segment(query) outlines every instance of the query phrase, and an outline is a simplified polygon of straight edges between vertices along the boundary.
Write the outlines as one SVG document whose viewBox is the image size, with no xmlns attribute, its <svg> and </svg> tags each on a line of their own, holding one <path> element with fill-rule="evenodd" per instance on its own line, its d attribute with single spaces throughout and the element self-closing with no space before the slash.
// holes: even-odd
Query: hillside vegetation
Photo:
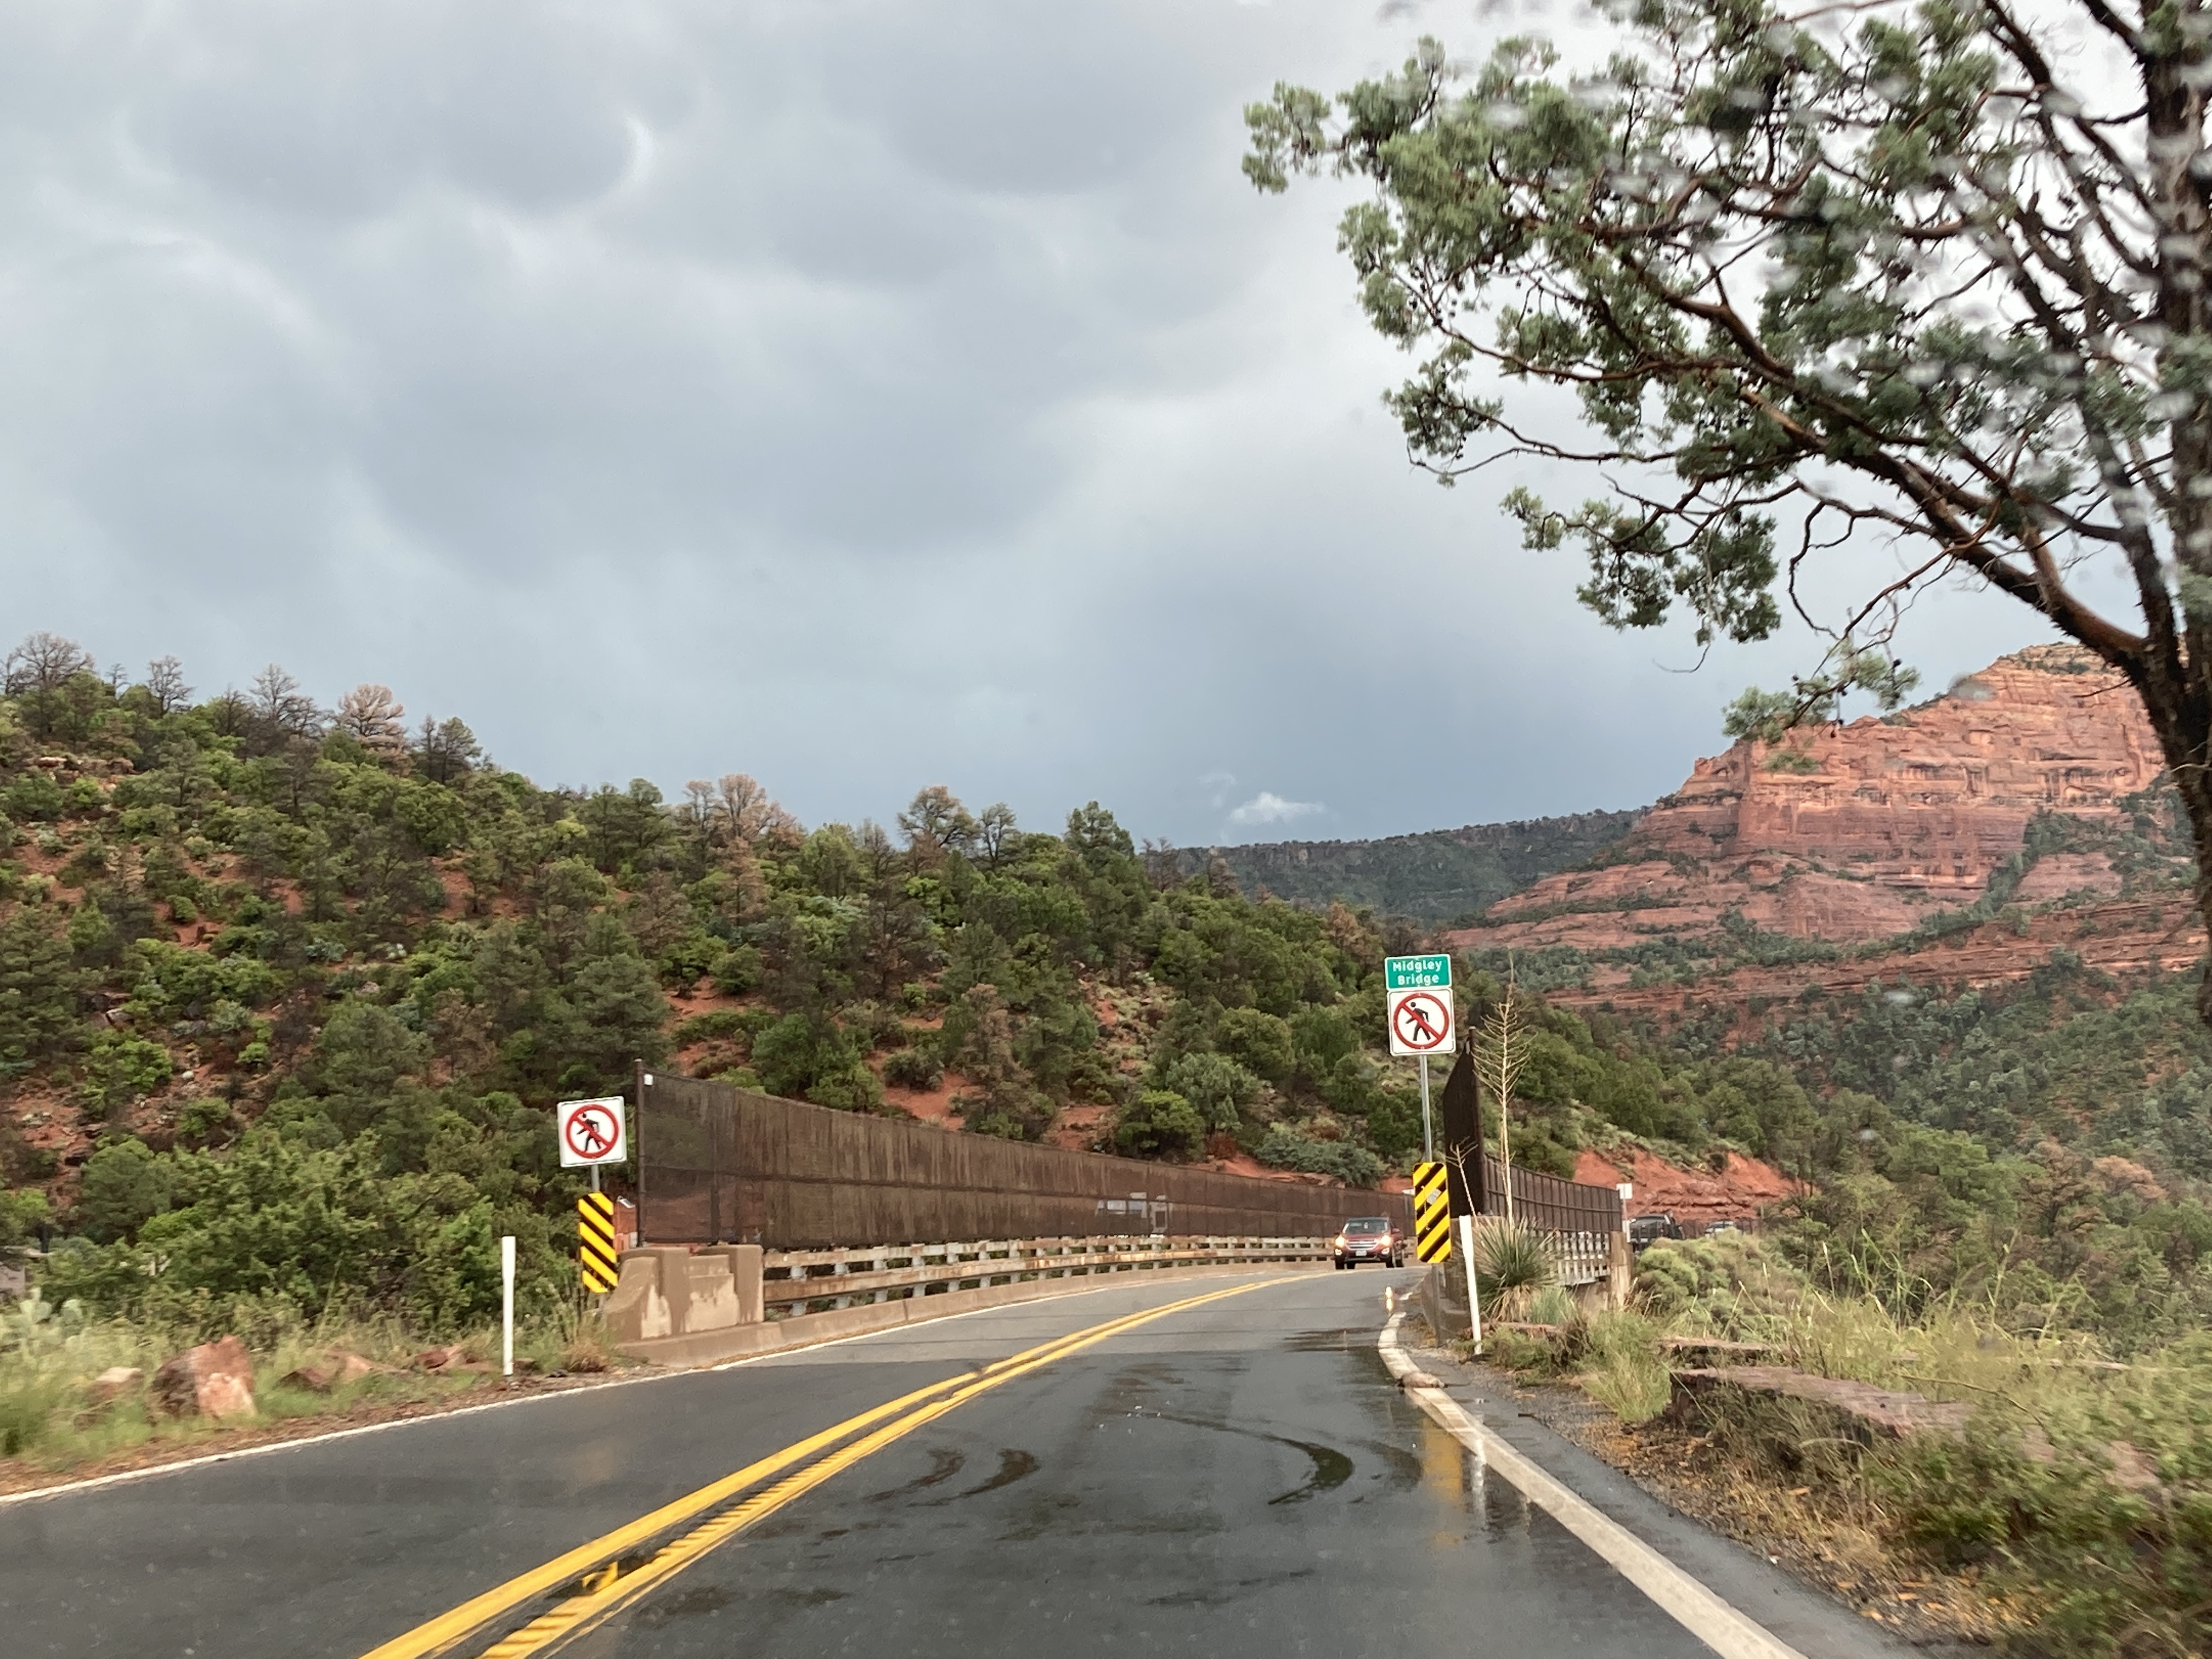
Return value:
<svg viewBox="0 0 2212 1659">
<path fill-rule="evenodd" d="M 1644 814 L 1638 810 L 1582 813 L 1367 840 L 1259 843 L 1176 853 L 1179 874 L 1204 874 L 1218 863 L 1248 895 L 1262 892 L 1310 908 L 1340 902 L 1431 923 L 1470 924 L 1491 905 L 1557 871 L 1571 868 L 1603 852 L 1634 828 Z"/>
<path fill-rule="evenodd" d="M 556 1168 L 547 1109 L 556 1098 L 621 1087 L 638 1059 L 848 1109 L 889 1112 L 945 1097 L 964 1130 L 1177 1159 L 1245 1153 L 1277 1168 L 1368 1184 L 1415 1154 L 1420 1131 L 1413 1069 L 1381 1056 L 1380 958 L 1420 936 L 1339 903 L 1322 911 L 1243 896 L 1220 871 L 1189 878 L 1144 856 L 1103 807 L 1078 807 L 1057 834 L 1024 831 L 1003 805 L 973 812 L 942 787 L 922 789 L 893 824 L 802 826 L 744 775 L 693 784 L 674 802 L 649 783 L 548 791 L 491 762 L 458 719 L 406 721 L 389 691 L 362 686 L 325 711 L 275 667 L 246 692 L 196 698 L 168 661 L 131 683 L 67 642 L 35 635 L 9 659 L 0 730 L 0 1245 L 46 1234 L 48 1295 L 210 1328 L 255 1310 L 385 1309 L 428 1330 L 462 1327 L 492 1304 L 491 1238 L 517 1233 L 537 1295 L 563 1295 L 573 1180 Z M 2139 1022 L 2094 1046 L 2147 1056 L 2124 1101 L 2132 1131 L 2094 1109 L 2126 1080 L 2084 1073 L 2060 1115 L 1963 1110 L 1984 1029 L 2002 1048 L 2033 1041 L 2035 1020 L 1881 1001 L 1849 1020 L 1819 1016 L 1747 1048 L 1693 1029 L 1667 1041 L 1525 997 L 1514 1158 L 1565 1174 L 1580 1151 L 1645 1144 L 1689 1164 L 1742 1151 L 1819 1182 L 1796 1234 L 1838 1283 L 2002 1284 L 2008 1305 L 2073 1311 L 2123 1340 L 2148 1340 L 2205 1310 L 2204 1122 L 2191 1036 L 2151 1042 L 2169 1012 L 2094 991 L 2081 1017 Z M 1467 962 L 1462 998 L 1474 1030 L 1504 991 L 1500 978 Z M 1929 1079 L 1882 1048 L 1909 1014 Z"/>
<path fill-rule="evenodd" d="M 897 1099 L 944 1090 L 967 1131 L 1033 1139 L 1079 1115 L 1101 1149 L 1168 1159 L 1246 1152 L 1274 1166 L 1368 1185 L 1419 1145 L 1411 1069 L 1381 1060 L 1379 968 L 1385 933 L 1365 914 L 1249 901 L 1229 882 L 1151 870 L 1109 811 L 1085 805 L 1055 835 L 1026 832 L 1003 805 L 972 812 L 942 787 L 923 789 L 894 825 L 800 825 L 747 776 L 693 783 L 673 802 L 650 783 L 549 791 L 493 763 L 459 719 L 408 720 L 388 690 L 362 685 L 325 710 L 274 665 L 246 692 L 197 697 L 171 659 L 133 683 L 69 641 L 36 635 L 7 659 L 0 738 L 0 1244 L 53 1240 L 41 1270 L 48 1297 L 204 1328 L 369 1304 L 435 1331 L 481 1318 L 494 1298 L 492 1237 L 517 1233 L 535 1293 L 556 1297 L 569 1281 L 563 1238 L 575 1181 L 556 1168 L 547 1109 L 556 1098 L 622 1087 L 634 1060 L 673 1064 L 838 1109 L 898 1112 Z"/>
</svg>

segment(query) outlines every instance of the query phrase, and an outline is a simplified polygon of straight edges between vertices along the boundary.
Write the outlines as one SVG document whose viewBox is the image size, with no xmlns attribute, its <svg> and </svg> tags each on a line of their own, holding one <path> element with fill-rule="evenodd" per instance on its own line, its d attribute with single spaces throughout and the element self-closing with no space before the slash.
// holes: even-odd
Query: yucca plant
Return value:
<svg viewBox="0 0 2212 1659">
<path fill-rule="evenodd" d="M 1518 1322 L 1525 1316 L 1531 1303 L 1543 1291 L 1559 1283 L 1559 1265 L 1557 1244 L 1550 1235 L 1516 1221 L 1496 1218 L 1477 1218 L 1473 1226 L 1472 1261 L 1486 1318 Z"/>
</svg>

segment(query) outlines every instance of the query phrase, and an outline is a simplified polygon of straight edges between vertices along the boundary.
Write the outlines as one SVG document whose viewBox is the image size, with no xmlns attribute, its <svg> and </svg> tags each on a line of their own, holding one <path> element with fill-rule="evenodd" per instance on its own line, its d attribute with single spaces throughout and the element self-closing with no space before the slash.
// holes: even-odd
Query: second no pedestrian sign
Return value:
<svg viewBox="0 0 2212 1659">
<path fill-rule="evenodd" d="M 1453 1054 L 1455 1025 L 1449 956 L 1434 955 L 1385 958 L 1386 1018 L 1389 1052 L 1395 1057 Z"/>
</svg>

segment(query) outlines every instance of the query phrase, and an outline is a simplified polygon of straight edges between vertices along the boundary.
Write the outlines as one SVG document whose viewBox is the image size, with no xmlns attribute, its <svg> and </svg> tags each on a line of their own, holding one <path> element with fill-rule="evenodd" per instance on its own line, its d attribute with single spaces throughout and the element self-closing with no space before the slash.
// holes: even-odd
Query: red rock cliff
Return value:
<svg viewBox="0 0 2212 1659">
<path fill-rule="evenodd" d="M 1937 700 L 1900 714 L 1797 734 L 1780 746 L 1742 742 L 1717 758 L 1701 759 L 1680 792 L 1658 804 L 1602 868 L 1554 874 L 1492 908 L 1488 926 L 1450 936 L 1469 946 L 1574 945 L 1595 951 L 1715 932 L 1731 908 L 1766 932 L 1849 944 L 1881 939 L 1911 927 L 1931 913 L 1971 904 L 2021 845 L 2028 821 L 2045 810 L 2093 820 L 2118 821 L 2121 799 L 2150 786 L 2164 763 L 2133 694 L 2117 676 L 2070 647 L 2039 647 L 2004 658 Z M 2048 857 L 2033 870 L 2016 897 L 2033 904 L 2072 891 L 2117 892 L 2119 882 L 2101 854 Z"/>
</svg>

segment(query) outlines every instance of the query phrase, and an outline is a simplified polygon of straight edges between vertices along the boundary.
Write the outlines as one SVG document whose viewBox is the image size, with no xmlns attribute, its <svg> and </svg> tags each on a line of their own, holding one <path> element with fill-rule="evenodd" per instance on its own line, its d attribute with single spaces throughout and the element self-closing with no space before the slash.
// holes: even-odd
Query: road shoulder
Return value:
<svg viewBox="0 0 2212 1659">
<path fill-rule="evenodd" d="M 1404 1352 L 1415 1366 L 1438 1380 L 1442 1393 L 1491 1437 L 1516 1452 L 1608 1520 L 1806 1659 L 1900 1659 L 1907 1654 L 1966 1656 L 1963 1645 L 1913 1644 L 1866 1620 L 1820 1590 L 1809 1587 L 1773 1559 L 1762 1557 L 1668 1504 L 1623 1473 L 1562 1436 L 1522 1407 L 1510 1381 L 1486 1368 L 1462 1362 L 1443 1351 L 1418 1346 L 1407 1335 Z"/>
</svg>

